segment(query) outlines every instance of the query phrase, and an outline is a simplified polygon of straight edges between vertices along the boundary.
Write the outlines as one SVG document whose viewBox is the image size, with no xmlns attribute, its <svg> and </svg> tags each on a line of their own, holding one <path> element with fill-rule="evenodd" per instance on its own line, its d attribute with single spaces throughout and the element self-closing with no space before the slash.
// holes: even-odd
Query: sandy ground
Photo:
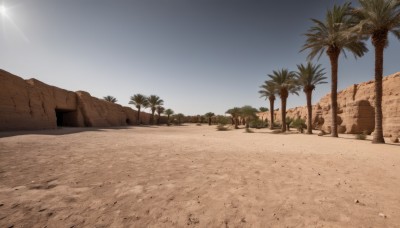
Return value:
<svg viewBox="0 0 400 228">
<path fill-rule="evenodd" d="M 219 132 L 213 127 L 192 125 L 177 127 L 138 127 L 115 129 L 68 129 L 32 132 L 22 135 L 0 133 L 0 175 L 0 227 L 206 227 L 400 227 L 400 145 L 375 145 L 368 141 L 353 140 L 353 135 L 338 139 L 297 134 L 277 135 L 265 130 L 256 130 L 254 134 L 244 133 L 244 129 Z"/>
</svg>

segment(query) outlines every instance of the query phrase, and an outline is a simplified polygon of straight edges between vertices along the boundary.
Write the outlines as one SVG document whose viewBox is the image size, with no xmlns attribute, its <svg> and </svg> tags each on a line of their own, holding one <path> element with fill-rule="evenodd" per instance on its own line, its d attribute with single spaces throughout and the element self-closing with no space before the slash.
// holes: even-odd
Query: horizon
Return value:
<svg viewBox="0 0 400 228">
<path fill-rule="evenodd" d="M 310 1 L 306 4 L 293 0 L 273 4 L 259 1 L 189 1 L 175 0 L 167 2 L 154 0 L 146 1 L 122 1 L 114 2 L 89 0 L 84 2 L 80 1 L 56 2 L 45 0 L 31 1 L 20 0 L 16 1 L 1 1 L 0 5 L 7 7 L 7 15 L 1 15 L 2 25 L 0 68 L 25 79 L 34 78 L 50 85 L 72 91 L 83 90 L 100 99 L 108 95 L 116 97 L 120 105 L 136 108 L 128 104 L 130 96 L 139 93 L 146 95 L 156 94 L 164 100 L 164 107 L 186 115 L 204 115 L 207 111 L 223 115 L 228 108 L 250 105 L 256 108 L 269 106 L 266 100 L 259 98 L 258 90 L 272 70 L 283 68 L 296 69 L 296 64 L 305 63 L 308 52 L 298 53 L 306 39 L 303 35 L 312 24 L 309 18 L 323 19 L 327 9 L 333 5 L 332 1 Z M 350 54 L 346 60 L 342 53 L 339 62 L 339 72 L 338 91 L 354 84 L 373 80 L 374 50 L 369 39 L 366 41 L 369 51 L 365 56 L 356 61 Z M 385 76 L 398 72 L 398 54 L 400 50 L 400 43 L 390 34 L 389 46 L 385 51 L 384 72 Z M 330 92 L 330 67 L 328 58 L 324 54 L 319 61 L 313 60 L 325 68 L 328 83 L 317 87 L 313 95 L 313 104 Z M 288 99 L 288 108 L 306 105 L 305 96 L 301 90 L 300 96 L 290 95 Z M 280 101 L 278 96 L 274 108 L 280 108 Z M 356 1 L 351 1 L 353 6 L 357 6 Z M 339 4 L 346 1 L 334 1 Z M 289 2 L 291 7 L 287 9 Z"/>
</svg>

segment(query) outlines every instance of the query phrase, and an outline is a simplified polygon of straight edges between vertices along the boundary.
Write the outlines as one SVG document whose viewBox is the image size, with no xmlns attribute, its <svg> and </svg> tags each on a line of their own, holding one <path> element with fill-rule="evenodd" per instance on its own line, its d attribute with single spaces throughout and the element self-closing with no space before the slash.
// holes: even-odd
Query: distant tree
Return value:
<svg viewBox="0 0 400 228">
<path fill-rule="evenodd" d="M 236 129 L 240 128 L 238 126 L 239 122 L 239 118 L 241 114 L 241 108 L 235 107 L 234 108 L 227 110 L 226 113 L 231 115 L 232 118 L 234 122 L 235 128 Z"/>
<path fill-rule="evenodd" d="M 183 120 L 185 116 L 183 115 L 185 114 L 179 113 L 175 115 L 176 118 L 179 126 L 180 125 L 182 124 L 182 120 Z"/>
<path fill-rule="evenodd" d="M 384 50 L 388 45 L 388 32 L 392 33 L 398 39 L 400 39 L 400 0 L 359 0 L 361 7 L 352 11 L 354 15 L 359 23 L 355 26 L 355 31 L 362 36 L 365 35 L 371 37 L 371 41 L 375 49 L 375 128 L 372 143 L 385 143 L 383 136 L 383 130 L 382 121 L 383 117 L 382 112 L 382 98 L 383 88 L 382 84 L 383 72 L 383 64 Z"/>
<path fill-rule="evenodd" d="M 167 123 L 169 126 L 170 122 L 170 116 L 174 114 L 174 111 L 171 109 L 167 109 L 163 112 L 167 115 Z"/>
<path fill-rule="evenodd" d="M 368 50 L 363 42 L 361 41 L 359 36 L 349 33 L 350 29 L 355 25 L 355 21 L 351 14 L 351 3 L 346 3 L 342 6 L 334 5 L 333 10 L 328 10 L 327 12 L 325 21 L 321 21 L 314 19 L 312 19 L 315 25 L 309 29 L 305 35 L 307 39 L 303 47 L 302 51 L 307 49 L 311 50 L 308 56 L 309 61 L 318 56 L 318 58 L 325 52 L 329 56 L 331 67 L 331 101 L 332 123 L 332 129 L 331 133 L 332 137 L 338 137 L 337 125 L 338 127 L 337 114 L 338 106 L 337 101 L 338 67 L 338 61 L 340 53 L 347 50 L 354 54 L 355 57 L 362 57 Z"/>
<path fill-rule="evenodd" d="M 140 114 L 141 108 L 147 108 L 148 106 L 148 102 L 147 97 L 141 94 L 136 94 L 132 96 L 131 97 L 129 103 L 130 104 L 135 105 L 138 111 L 137 116 L 137 124 L 140 124 Z"/>
<path fill-rule="evenodd" d="M 260 107 L 259 110 L 261 112 L 265 112 L 269 111 L 269 109 L 265 107 Z"/>
<path fill-rule="evenodd" d="M 306 66 L 302 64 L 298 65 L 297 64 L 298 71 L 296 72 L 296 76 L 297 82 L 302 89 L 303 87 L 303 90 L 306 95 L 307 103 L 308 117 L 307 134 L 312 134 L 312 93 L 316 86 L 317 85 L 327 83 L 325 80 L 328 78 L 323 76 L 326 74 L 323 72 L 325 68 L 321 68 L 321 65 L 314 65 L 310 62 L 308 62 Z"/>
<path fill-rule="evenodd" d="M 213 115 L 214 117 L 215 115 L 215 114 L 211 112 L 209 112 L 204 115 L 208 118 L 208 122 L 210 126 L 211 124 Z"/>
<path fill-rule="evenodd" d="M 151 107 L 152 116 L 151 121 L 154 126 L 155 123 L 155 119 L 154 115 L 156 110 L 158 106 L 162 106 L 164 101 L 158 96 L 156 95 L 151 95 L 147 98 L 150 109 Z"/>
<path fill-rule="evenodd" d="M 253 106 L 246 105 L 241 108 L 241 114 L 245 121 L 245 126 L 248 130 L 249 128 L 249 123 L 251 119 L 256 119 L 257 117 L 256 113 L 259 111 L 257 109 L 252 107 Z"/>
<path fill-rule="evenodd" d="M 117 101 L 118 100 L 114 97 L 109 95 L 102 98 L 104 99 L 104 100 L 109 102 L 116 103 Z"/>
<path fill-rule="evenodd" d="M 282 125 L 282 132 L 286 132 L 286 105 L 287 99 L 290 93 L 298 95 L 298 92 L 299 88 L 297 85 L 294 72 L 292 72 L 286 69 L 281 69 L 283 70 L 273 71 L 273 74 L 269 74 L 268 76 L 270 77 L 270 82 L 274 88 L 275 88 L 279 95 L 281 99 L 281 105 Z"/>
<path fill-rule="evenodd" d="M 274 102 L 276 98 L 275 95 L 277 92 L 274 86 L 271 82 L 267 81 L 266 80 L 262 86 L 261 85 L 262 90 L 259 91 L 260 95 L 260 97 L 265 97 L 265 99 L 268 99 L 270 103 L 270 111 L 271 109 L 270 116 L 270 121 L 271 119 L 270 127 L 271 131 L 273 129 L 274 117 Z"/>
<path fill-rule="evenodd" d="M 156 111 L 158 115 L 157 123 L 159 126 L 160 122 L 161 114 L 163 114 L 165 110 L 165 108 L 161 106 L 157 106 L 156 109 Z"/>
</svg>

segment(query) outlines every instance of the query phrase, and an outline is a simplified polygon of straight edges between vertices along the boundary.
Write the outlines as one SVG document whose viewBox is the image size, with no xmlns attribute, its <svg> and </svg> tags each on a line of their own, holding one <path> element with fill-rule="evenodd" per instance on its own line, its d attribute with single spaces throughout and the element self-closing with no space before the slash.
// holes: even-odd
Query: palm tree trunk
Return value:
<svg viewBox="0 0 400 228">
<path fill-rule="evenodd" d="M 153 108 L 151 109 L 152 113 L 151 120 L 151 124 L 154 125 L 155 123 L 155 109 Z"/>
<path fill-rule="evenodd" d="M 208 124 L 209 122 L 209 126 L 211 126 L 211 117 L 209 117 Z"/>
<path fill-rule="evenodd" d="M 249 129 L 249 119 L 247 118 L 246 117 L 245 124 L 246 129 Z"/>
<path fill-rule="evenodd" d="M 312 134 L 312 89 L 311 91 L 307 91 L 306 94 L 307 100 L 308 118 L 307 116 L 308 120 L 307 129 L 307 134 Z"/>
<path fill-rule="evenodd" d="M 282 125 L 282 129 L 281 127 L 282 132 L 286 132 L 286 107 L 287 97 L 283 97 L 285 96 L 281 97 L 281 111 Z"/>
<path fill-rule="evenodd" d="M 385 141 L 383 137 L 383 129 L 382 122 L 383 118 L 382 109 L 382 98 L 383 88 L 382 84 L 383 70 L 383 60 L 384 46 L 385 42 L 378 42 L 376 43 L 375 44 L 375 126 L 373 138 L 372 143 L 385 143 Z"/>
<path fill-rule="evenodd" d="M 331 136 L 334 137 L 338 137 L 337 122 L 337 112 L 338 108 L 337 99 L 337 84 L 338 78 L 337 80 L 338 74 L 338 62 L 339 52 L 332 51 L 332 53 L 328 54 L 330 59 L 331 67 L 331 107 L 332 115 Z"/>
<path fill-rule="evenodd" d="M 167 124 L 169 127 L 170 119 L 170 115 L 168 113 L 167 118 Z"/>
<path fill-rule="evenodd" d="M 160 123 L 160 114 L 158 114 L 157 123 L 158 126 Z"/>
<path fill-rule="evenodd" d="M 238 129 L 239 128 L 238 125 L 239 120 L 236 116 L 235 121 L 235 129 Z"/>
<path fill-rule="evenodd" d="M 270 99 L 270 121 L 271 119 L 270 123 L 270 127 L 271 131 L 273 129 L 274 119 L 274 99 Z"/>
<path fill-rule="evenodd" d="M 137 124 L 140 125 L 140 109 L 142 108 L 138 107 L 137 121 Z"/>
</svg>

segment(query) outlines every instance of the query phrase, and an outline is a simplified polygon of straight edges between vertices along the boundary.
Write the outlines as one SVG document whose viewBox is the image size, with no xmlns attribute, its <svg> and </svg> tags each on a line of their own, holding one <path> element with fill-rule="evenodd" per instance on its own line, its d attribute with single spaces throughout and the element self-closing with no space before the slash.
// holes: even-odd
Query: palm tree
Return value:
<svg viewBox="0 0 400 228">
<path fill-rule="evenodd" d="M 266 80 L 262 86 L 260 87 L 263 89 L 258 92 L 262 95 L 259 97 L 265 97 L 265 99 L 268 99 L 270 103 L 270 120 L 271 120 L 270 124 L 270 128 L 271 130 L 273 129 L 274 117 L 274 102 L 276 98 L 275 96 L 276 92 L 274 85 L 267 81 Z"/>
<path fill-rule="evenodd" d="M 306 94 L 307 104 L 308 115 L 307 134 L 312 134 L 312 93 L 316 86 L 316 85 L 321 84 L 328 83 L 324 80 L 328 78 L 324 76 L 324 69 L 323 67 L 322 69 L 320 64 L 316 65 L 314 65 L 310 62 L 309 61 L 305 67 L 302 63 L 301 65 L 297 65 L 298 70 L 296 73 L 297 83 L 302 87 L 305 94 Z"/>
<path fill-rule="evenodd" d="M 298 95 L 297 91 L 298 91 L 299 88 L 296 83 L 295 77 L 295 73 L 290 71 L 287 69 L 283 69 L 278 71 L 273 71 L 273 74 L 269 74 L 268 76 L 270 77 L 270 82 L 274 88 L 275 88 L 279 95 L 281 100 L 281 107 L 282 127 L 282 132 L 286 132 L 286 104 L 289 93 L 295 94 Z"/>
<path fill-rule="evenodd" d="M 181 125 L 182 121 L 182 119 L 186 118 L 185 117 L 184 114 L 180 113 L 179 113 L 175 115 L 176 119 L 177 117 L 178 125 Z"/>
<path fill-rule="evenodd" d="M 167 115 L 167 125 L 171 124 L 170 123 L 170 116 L 174 114 L 174 111 L 171 109 L 166 109 L 164 113 Z"/>
<path fill-rule="evenodd" d="M 366 51 L 368 51 L 364 43 L 360 40 L 360 36 L 355 35 L 348 32 L 351 27 L 354 26 L 355 22 L 354 18 L 350 14 L 351 8 L 349 2 L 341 6 L 335 5 L 332 10 L 328 10 L 324 22 L 314 19 L 312 19 L 315 25 L 309 29 L 305 35 L 307 39 L 301 51 L 308 49 L 311 49 L 307 59 L 311 60 L 317 56 L 318 56 L 318 60 L 325 51 L 330 60 L 331 68 L 331 89 L 332 123 L 332 128 L 331 135 L 334 137 L 338 137 L 337 127 L 338 123 L 337 118 L 337 111 L 338 107 L 337 100 L 338 60 L 341 52 L 343 52 L 346 58 L 346 50 L 354 54 L 355 58 L 363 56 Z"/>
<path fill-rule="evenodd" d="M 237 107 L 234 107 L 234 108 L 227 110 L 226 113 L 231 115 L 234 122 L 235 128 L 236 129 L 240 128 L 238 127 L 239 121 L 239 117 L 241 114 L 241 109 Z"/>
<path fill-rule="evenodd" d="M 151 116 L 151 121 L 153 125 L 155 124 L 155 120 L 154 115 L 157 108 L 157 106 L 159 106 L 163 105 L 163 101 L 164 102 L 159 96 L 155 95 L 151 95 L 147 98 L 150 109 L 151 107 L 152 118 Z"/>
<path fill-rule="evenodd" d="M 114 97 L 109 95 L 102 98 L 104 99 L 104 100 L 109 102 L 116 103 L 117 101 L 118 100 Z"/>
<path fill-rule="evenodd" d="M 211 124 L 211 120 L 214 115 L 215 117 L 215 114 L 211 112 L 209 112 L 204 115 L 208 118 L 208 122 L 210 126 Z"/>
<path fill-rule="evenodd" d="M 257 118 L 256 114 L 258 111 L 257 109 L 252 107 L 253 106 L 246 105 L 241 108 L 241 114 L 245 121 L 245 126 L 248 130 L 249 126 L 249 123 L 251 119 L 253 119 Z"/>
<path fill-rule="evenodd" d="M 147 97 L 141 94 L 136 94 L 132 96 L 131 97 L 129 103 L 135 105 L 135 106 L 138 110 L 137 117 L 137 123 L 139 126 L 140 122 L 140 114 L 141 108 L 147 108 L 148 106 L 148 102 Z"/>
<path fill-rule="evenodd" d="M 372 43 L 375 49 L 375 128 L 372 143 L 385 143 L 383 136 L 382 117 L 383 119 L 382 110 L 382 92 L 383 62 L 384 50 L 388 45 L 388 33 L 390 32 L 400 40 L 400 1 L 396 0 L 359 0 L 361 7 L 354 10 L 353 13 L 360 23 L 354 27 L 354 28 L 357 33 L 361 35 L 366 35 L 371 38 Z"/>
<path fill-rule="evenodd" d="M 158 115 L 157 123 L 159 126 L 160 122 L 161 114 L 163 114 L 165 110 L 165 108 L 161 106 L 157 106 L 156 109 L 156 111 Z"/>
</svg>

